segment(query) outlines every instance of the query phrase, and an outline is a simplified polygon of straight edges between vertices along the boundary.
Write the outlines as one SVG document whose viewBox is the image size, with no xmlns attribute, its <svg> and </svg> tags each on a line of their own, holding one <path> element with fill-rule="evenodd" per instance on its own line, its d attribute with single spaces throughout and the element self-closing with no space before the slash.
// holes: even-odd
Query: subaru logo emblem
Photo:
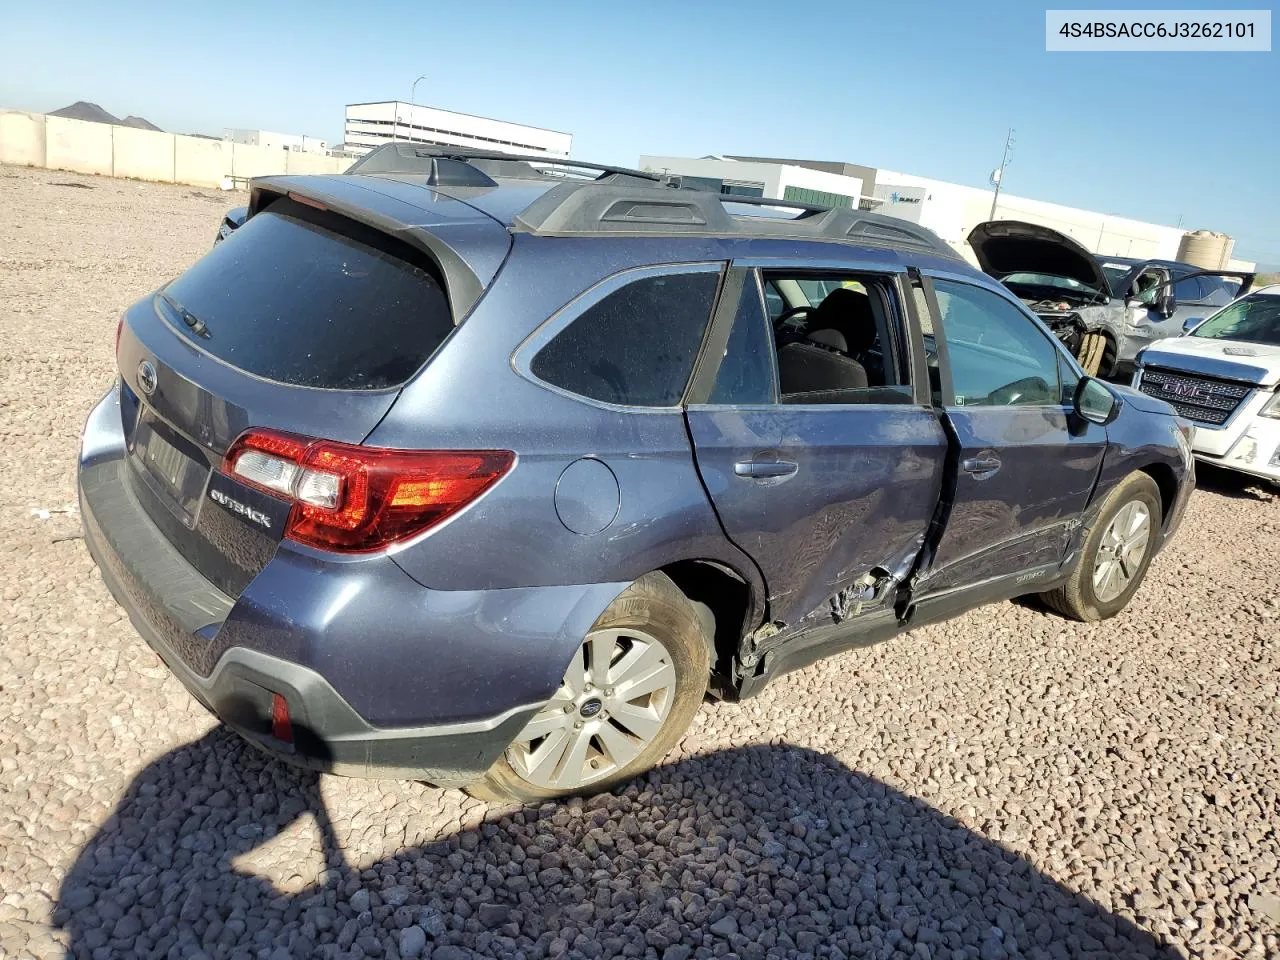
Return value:
<svg viewBox="0 0 1280 960">
<path fill-rule="evenodd" d="M 138 385 L 143 394 L 149 396 L 153 394 L 157 385 L 157 371 L 153 364 L 148 360 L 142 360 L 138 367 L 137 374 L 137 379 Z"/>
</svg>

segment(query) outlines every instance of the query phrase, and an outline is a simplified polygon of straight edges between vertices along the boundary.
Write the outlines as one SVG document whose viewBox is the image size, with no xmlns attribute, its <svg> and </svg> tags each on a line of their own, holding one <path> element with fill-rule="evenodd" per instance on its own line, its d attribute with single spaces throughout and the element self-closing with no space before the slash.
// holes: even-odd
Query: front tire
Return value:
<svg viewBox="0 0 1280 960">
<path fill-rule="evenodd" d="M 1107 338 L 1101 333 L 1085 333 L 1081 338 L 1080 344 L 1077 352 L 1077 358 L 1084 373 L 1090 376 L 1097 376 L 1103 360 Z"/>
<path fill-rule="evenodd" d="M 658 763 L 683 736 L 703 700 L 710 672 L 713 641 L 705 616 L 663 573 L 652 573 L 631 584 L 601 614 L 576 652 L 555 695 L 531 720 L 481 780 L 469 785 L 466 790 L 481 799 L 533 803 L 564 796 L 602 792 L 639 775 Z"/>
<path fill-rule="evenodd" d="M 1134 471 L 1108 495 L 1086 532 L 1080 556 L 1068 581 L 1060 587 L 1040 595 L 1046 604 L 1062 615 L 1085 622 L 1094 622 L 1110 618 L 1125 607 L 1139 588 L 1157 547 L 1162 514 L 1159 490 L 1149 475 Z"/>
</svg>

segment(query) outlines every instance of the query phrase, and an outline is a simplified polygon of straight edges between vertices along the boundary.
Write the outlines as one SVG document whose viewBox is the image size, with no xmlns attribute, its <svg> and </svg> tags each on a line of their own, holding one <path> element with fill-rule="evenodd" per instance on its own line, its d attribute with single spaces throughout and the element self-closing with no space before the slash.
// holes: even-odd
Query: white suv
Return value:
<svg viewBox="0 0 1280 960">
<path fill-rule="evenodd" d="M 1133 385 L 1143 392 L 1170 402 L 1181 416 L 1195 425 L 1193 450 L 1199 460 L 1267 479 L 1280 485 L 1280 284 L 1264 287 L 1236 300 L 1206 320 L 1194 318 L 1186 322 L 1187 335 L 1155 343 L 1139 355 Z"/>
</svg>

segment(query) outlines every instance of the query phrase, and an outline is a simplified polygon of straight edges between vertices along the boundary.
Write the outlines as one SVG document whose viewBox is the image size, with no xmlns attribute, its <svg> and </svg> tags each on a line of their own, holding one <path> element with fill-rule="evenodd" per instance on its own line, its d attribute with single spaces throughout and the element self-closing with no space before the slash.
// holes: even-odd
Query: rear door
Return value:
<svg viewBox="0 0 1280 960">
<path fill-rule="evenodd" d="M 1033 593 L 1035 581 L 1048 578 L 1064 557 L 1068 539 L 1091 497 L 1106 444 L 1106 428 L 1078 421 L 1071 414 L 1071 401 L 1078 374 L 1056 340 L 1021 305 L 1000 293 L 958 277 L 934 276 L 929 286 L 933 333 L 941 376 L 942 401 L 957 449 L 955 490 L 932 563 L 920 580 L 917 598 L 1009 579 Z"/>
<path fill-rule="evenodd" d="M 709 334 L 710 342 L 693 383 L 686 413 L 700 473 L 728 536 L 755 560 L 767 584 L 772 619 L 790 625 L 805 619 L 815 627 L 841 621 L 854 612 L 848 591 L 864 576 L 881 572 L 902 577 L 915 561 L 929 527 L 941 486 L 948 441 L 927 395 L 909 376 L 911 354 L 896 273 L 844 269 L 817 271 L 810 265 L 773 264 L 765 273 L 748 264 L 736 264 Z M 762 278 L 773 291 L 798 288 L 797 279 L 829 281 L 833 290 L 855 281 L 876 298 L 876 342 L 865 352 L 888 356 L 863 389 L 798 392 L 779 382 L 773 330 L 766 311 Z"/>
</svg>

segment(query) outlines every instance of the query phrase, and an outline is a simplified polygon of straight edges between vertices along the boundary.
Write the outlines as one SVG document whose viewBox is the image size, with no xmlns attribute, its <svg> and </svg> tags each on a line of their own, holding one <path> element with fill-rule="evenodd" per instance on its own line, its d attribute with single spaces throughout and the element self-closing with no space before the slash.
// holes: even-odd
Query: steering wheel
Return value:
<svg viewBox="0 0 1280 960">
<path fill-rule="evenodd" d="M 816 308 L 811 305 L 804 305 L 786 309 L 774 322 L 775 329 L 780 328 L 789 321 L 798 316 L 810 314 L 814 312 Z"/>
<path fill-rule="evenodd" d="M 1000 387 L 990 393 L 988 399 L 989 405 L 1017 405 L 1025 396 L 1036 400 L 1049 397 L 1050 389 L 1048 383 L 1040 377 L 1030 376 Z"/>
</svg>

